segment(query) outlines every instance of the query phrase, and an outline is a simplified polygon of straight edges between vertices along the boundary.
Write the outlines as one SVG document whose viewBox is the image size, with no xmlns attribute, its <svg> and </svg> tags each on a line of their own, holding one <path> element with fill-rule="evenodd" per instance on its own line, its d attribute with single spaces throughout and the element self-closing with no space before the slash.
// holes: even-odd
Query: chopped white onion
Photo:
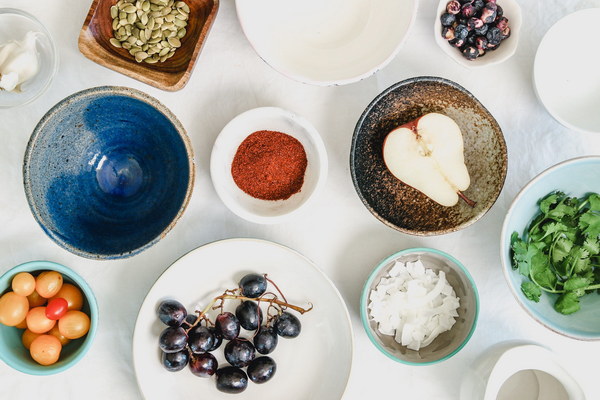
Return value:
<svg viewBox="0 0 600 400">
<path fill-rule="evenodd" d="M 378 331 L 382 334 L 394 336 L 396 341 L 406 347 L 416 351 L 432 343 L 435 338 L 440 334 L 451 329 L 458 315 L 459 299 L 446 279 L 445 273 L 441 270 L 437 275 L 433 270 L 425 268 L 421 260 L 405 263 L 396 261 L 387 275 L 383 277 L 369 296 L 369 306 L 370 316 L 377 324 Z"/>
</svg>

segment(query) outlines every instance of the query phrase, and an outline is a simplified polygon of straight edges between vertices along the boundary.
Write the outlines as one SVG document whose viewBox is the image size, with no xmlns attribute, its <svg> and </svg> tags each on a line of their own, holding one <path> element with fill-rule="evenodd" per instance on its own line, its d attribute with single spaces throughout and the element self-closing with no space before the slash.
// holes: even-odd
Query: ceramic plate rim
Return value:
<svg viewBox="0 0 600 400">
<path fill-rule="evenodd" d="M 263 245 L 273 246 L 292 254 L 305 261 L 307 266 L 309 266 L 317 272 L 331 288 L 342 305 L 343 305 L 345 320 L 347 324 L 350 342 L 349 351 L 350 366 L 345 381 L 345 385 L 340 395 L 341 400 L 347 391 L 349 379 L 352 374 L 355 349 L 355 340 L 352 322 L 346 302 L 336 286 L 330 278 L 314 263 L 307 257 L 295 250 L 279 243 L 267 240 L 247 237 L 237 237 L 217 240 L 203 244 L 187 252 L 172 262 L 156 279 L 144 297 L 137 314 L 132 337 L 132 348 L 131 352 L 136 383 L 141 394 L 145 398 L 139 378 L 139 366 L 136 362 L 135 352 L 139 345 L 135 340 L 138 334 L 138 329 L 141 329 L 138 324 L 142 309 L 147 301 L 149 296 L 161 278 L 174 266 L 182 260 L 197 251 L 201 251 L 205 248 L 222 245 L 227 243 L 246 242 L 251 242 Z"/>
</svg>

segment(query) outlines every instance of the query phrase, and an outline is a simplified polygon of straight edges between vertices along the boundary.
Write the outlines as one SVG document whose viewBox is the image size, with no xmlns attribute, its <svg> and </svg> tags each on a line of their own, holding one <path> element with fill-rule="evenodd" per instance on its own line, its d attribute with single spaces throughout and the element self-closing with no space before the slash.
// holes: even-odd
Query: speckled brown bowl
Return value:
<svg viewBox="0 0 600 400">
<path fill-rule="evenodd" d="M 415 77 L 396 83 L 376 97 L 362 114 L 355 128 L 350 157 L 350 165 L 353 182 L 359 196 L 369 211 L 385 224 L 404 233 L 423 236 L 444 234 L 465 228 L 483 216 L 495 202 L 504 184 L 507 168 L 507 154 L 505 141 L 499 125 L 490 113 L 472 94 L 456 83 L 439 77 Z M 382 151 L 384 139 L 391 130 L 429 112 L 438 112 L 453 118 L 461 129 L 463 135 L 465 160 L 472 183 L 464 195 L 477 202 L 474 208 L 461 201 L 454 207 L 445 207 L 438 204 L 419 191 L 403 183 L 391 174 L 384 163 Z"/>
</svg>

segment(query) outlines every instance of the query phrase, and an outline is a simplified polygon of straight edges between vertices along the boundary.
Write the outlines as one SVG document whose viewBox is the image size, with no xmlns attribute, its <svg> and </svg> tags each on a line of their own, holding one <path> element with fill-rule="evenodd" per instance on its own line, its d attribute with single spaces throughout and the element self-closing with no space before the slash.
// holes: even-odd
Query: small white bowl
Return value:
<svg viewBox="0 0 600 400">
<path fill-rule="evenodd" d="M 21 92 L 9 92 L 0 90 L 0 109 L 6 109 L 28 104 L 36 99 L 48 89 L 58 68 L 58 53 L 54 42 L 50 34 L 40 21 L 30 14 L 20 10 L 9 8 L 0 8 L 0 46 L 13 41 L 19 41 L 23 40 L 27 32 L 33 31 L 41 33 L 37 37 L 36 47 L 38 55 L 39 69 L 37 74 L 29 80 L 23 83 Z"/>
<path fill-rule="evenodd" d="M 509 20 L 509 25 L 511 32 L 510 37 L 502 41 L 496 50 L 487 52 L 484 56 L 476 58 L 475 60 L 467 60 L 458 49 L 454 47 L 446 40 L 442 36 L 442 26 L 440 22 L 440 16 L 445 12 L 447 4 L 450 0 L 441 0 L 438 5 L 436 16 L 434 20 L 434 32 L 435 40 L 442 50 L 456 62 L 465 67 L 480 67 L 498 64 L 505 61 L 514 55 L 517 48 L 520 35 L 520 31 L 522 23 L 522 11 L 516 0 L 500 0 L 496 3 L 503 8 L 504 16 Z"/>
<path fill-rule="evenodd" d="M 237 116 L 226 125 L 217 138 L 212 150 L 210 166 L 212 181 L 218 195 L 228 208 L 237 215 L 249 221 L 264 224 L 270 224 L 282 222 L 302 208 L 313 198 L 325 183 L 328 170 L 328 161 L 325 146 L 317 130 L 305 119 L 289 111 L 275 107 L 263 107 L 247 111 Z M 239 146 L 246 137 L 255 132 L 265 130 L 284 132 L 300 141 L 305 150 L 307 158 L 307 165 L 303 185 L 301 190 L 287 199 L 274 201 L 257 199 L 245 193 L 236 184 L 231 174 L 232 161 Z"/>
<path fill-rule="evenodd" d="M 600 8 L 591 8 L 578 11 L 568 15 L 560 20 L 550 28 L 541 41 L 536 54 L 534 65 L 534 83 L 537 95 L 540 101 L 551 115 L 560 123 L 568 128 L 582 132 L 595 133 L 600 133 L 600 97 L 598 89 L 600 85 L 600 53 L 597 48 L 588 47 L 587 38 L 594 38 L 596 34 L 597 24 L 600 17 Z"/>
<path fill-rule="evenodd" d="M 260 57 L 273 68 L 288 77 L 304 83 L 324 86 L 348 84 L 366 78 L 385 66 L 395 57 L 404 41 L 415 19 L 419 0 L 310 0 L 292 1 L 270 0 L 236 0 L 237 15 L 246 37 Z"/>
</svg>

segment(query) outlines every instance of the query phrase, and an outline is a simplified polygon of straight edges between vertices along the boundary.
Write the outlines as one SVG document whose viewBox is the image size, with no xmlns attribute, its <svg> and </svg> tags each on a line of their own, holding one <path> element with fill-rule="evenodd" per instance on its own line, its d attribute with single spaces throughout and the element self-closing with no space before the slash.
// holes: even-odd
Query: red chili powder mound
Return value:
<svg viewBox="0 0 600 400">
<path fill-rule="evenodd" d="M 307 158 L 304 148 L 300 142 L 291 136 L 281 132 L 264 130 L 252 133 L 241 143 L 237 150 L 233 160 L 231 171 L 234 181 L 241 190 L 253 197 L 264 200 L 285 200 L 301 190 L 307 165 Z"/>
</svg>

